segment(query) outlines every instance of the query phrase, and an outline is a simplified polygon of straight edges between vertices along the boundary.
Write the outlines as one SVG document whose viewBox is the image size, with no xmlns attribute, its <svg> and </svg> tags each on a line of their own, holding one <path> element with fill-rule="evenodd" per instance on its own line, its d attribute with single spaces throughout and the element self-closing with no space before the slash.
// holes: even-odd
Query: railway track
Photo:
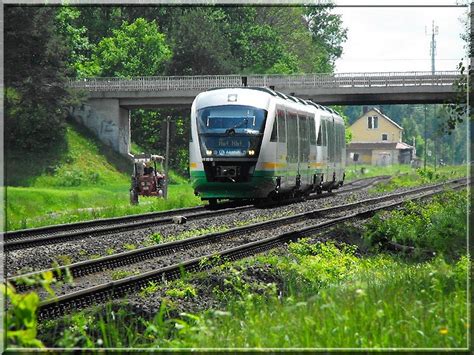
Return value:
<svg viewBox="0 0 474 355">
<path fill-rule="evenodd" d="M 201 206 L 158 212 L 114 218 L 97 220 L 37 228 L 5 233 L 4 238 L 4 250 L 9 251 L 75 240 L 91 236 L 96 237 L 107 234 L 114 233 L 120 233 L 133 230 L 176 223 L 176 217 L 184 216 L 186 219 L 193 220 L 200 219 L 255 209 L 256 207 L 252 205 L 239 205 L 236 203 L 228 202 L 221 204 L 217 210 L 210 210 L 205 206 Z M 347 184 L 339 193 L 348 193 L 369 187 L 380 181 L 389 178 L 386 176 L 381 176 L 372 178 L 356 180 Z M 316 199 L 332 195 L 332 193 L 320 195 L 312 194 L 308 199 Z"/>
<path fill-rule="evenodd" d="M 77 263 L 69 266 L 70 273 L 75 277 L 79 278 L 116 267 L 124 266 L 142 262 L 148 259 L 192 249 L 204 244 L 247 234 L 260 230 L 271 229 L 280 226 L 297 223 L 301 221 L 313 221 L 317 218 L 345 211 L 351 211 L 343 216 L 333 216 L 320 223 L 307 226 L 269 238 L 244 243 L 240 245 L 195 258 L 191 258 L 180 263 L 145 272 L 119 280 L 107 282 L 97 286 L 88 287 L 72 293 L 65 294 L 54 300 L 42 301 L 38 315 L 42 318 L 49 318 L 58 316 L 69 310 L 74 310 L 113 298 L 120 298 L 130 292 L 136 292 L 146 285 L 151 281 L 157 282 L 179 278 L 183 270 L 190 272 L 203 270 L 215 265 L 203 262 L 218 255 L 220 261 L 237 259 L 271 249 L 288 241 L 319 232 L 338 223 L 357 218 L 365 218 L 382 209 L 395 208 L 404 202 L 407 196 L 411 199 L 418 199 L 427 197 L 443 191 L 443 184 L 438 184 L 369 199 L 344 205 L 307 212 L 292 216 L 232 229 L 221 233 L 216 233 L 127 252 L 85 262 Z M 465 179 L 459 179 L 449 183 L 455 188 L 465 187 Z M 10 281 L 22 289 L 18 281 L 22 277 L 30 277 L 39 273 L 33 273 L 10 279 Z M 51 270 L 60 278 L 60 274 L 64 274 L 65 268 Z M 361 211 L 356 210 L 361 207 L 366 207 Z"/>
</svg>

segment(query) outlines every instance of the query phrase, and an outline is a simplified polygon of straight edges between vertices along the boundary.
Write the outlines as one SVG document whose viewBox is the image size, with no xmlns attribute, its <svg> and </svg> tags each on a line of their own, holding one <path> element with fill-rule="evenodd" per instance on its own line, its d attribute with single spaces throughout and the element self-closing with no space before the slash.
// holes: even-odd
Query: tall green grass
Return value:
<svg viewBox="0 0 474 355">
<path fill-rule="evenodd" d="M 448 265 L 441 259 L 419 265 L 412 265 L 387 257 L 378 257 L 370 260 L 363 260 L 352 266 L 348 276 L 341 276 L 344 280 L 335 281 L 321 289 L 315 286 L 318 282 L 299 283 L 297 290 L 288 296 L 247 294 L 242 297 L 229 297 L 225 315 L 208 312 L 194 319 L 187 319 L 186 326 L 179 331 L 172 346 L 242 348 L 247 347 L 268 348 L 467 348 L 468 313 L 466 283 L 468 259 L 464 258 L 454 265 Z M 318 257 L 312 263 L 335 263 L 325 257 Z"/>
</svg>

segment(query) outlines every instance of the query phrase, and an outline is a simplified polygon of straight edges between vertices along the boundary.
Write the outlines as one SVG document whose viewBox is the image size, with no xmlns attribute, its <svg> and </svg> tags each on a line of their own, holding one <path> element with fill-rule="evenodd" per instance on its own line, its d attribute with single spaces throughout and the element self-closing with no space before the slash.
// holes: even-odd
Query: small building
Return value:
<svg viewBox="0 0 474 355">
<path fill-rule="evenodd" d="M 347 164 L 360 164 L 384 166 L 395 164 L 410 164 L 415 157 L 415 148 L 403 142 L 402 137 L 403 128 L 376 108 L 368 110 L 364 109 L 363 115 L 356 120 L 349 128 L 352 133 L 352 141 L 347 146 Z"/>
</svg>

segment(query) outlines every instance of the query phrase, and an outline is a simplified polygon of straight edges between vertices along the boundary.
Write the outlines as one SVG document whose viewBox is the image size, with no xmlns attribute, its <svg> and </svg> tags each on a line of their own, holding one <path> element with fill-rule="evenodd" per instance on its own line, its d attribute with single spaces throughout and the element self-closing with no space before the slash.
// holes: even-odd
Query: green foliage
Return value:
<svg viewBox="0 0 474 355">
<path fill-rule="evenodd" d="M 158 244 L 162 243 L 163 237 L 164 236 L 160 233 L 158 232 L 151 235 L 150 235 L 149 239 L 155 243 Z"/>
<path fill-rule="evenodd" d="M 294 73 L 298 71 L 296 58 L 291 54 L 286 52 L 282 42 L 275 29 L 268 25 L 254 25 L 248 27 L 237 40 L 237 44 L 239 48 L 238 56 L 241 67 L 245 72 L 252 73 L 279 73 L 280 70 L 283 74 Z"/>
<path fill-rule="evenodd" d="M 100 76 L 116 77 L 151 76 L 158 75 L 162 73 L 167 62 L 171 57 L 172 53 L 169 47 L 166 43 L 164 34 L 160 33 L 157 25 L 155 21 L 149 22 L 141 18 L 139 18 L 130 24 L 125 21 L 119 29 L 112 30 L 113 36 L 104 38 L 99 42 L 94 50 L 92 60 L 99 69 Z"/>
<path fill-rule="evenodd" d="M 6 333 L 8 346 L 11 347 L 20 347 L 43 348 L 44 346 L 42 342 L 37 337 L 37 322 L 36 313 L 39 303 L 39 296 L 33 292 L 25 294 L 18 294 L 13 287 L 14 286 L 2 284 L 2 289 L 3 293 L 9 300 L 11 304 L 7 311 L 6 317 L 7 329 Z"/>
<path fill-rule="evenodd" d="M 294 259 L 294 263 L 289 264 L 292 274 L 298 275 L 297 282 L 308 282 L 321 287 L 330 283 L 334 283 L 347 277 L 352 273 L 357 272 L 357 259 L 354 255 L 355 247 L 346 245 L 337 246 L 331 242 L 310 244 L 304 239 L 296 243 L 291 243 L 288 248 Z"/>
<path fill-rule="evenodd" d="M 279 298 L 267 295 L 262 301 L 249 296 L 248 301 L 242 301 L 241 294 L 227 300 L 227 312 L 231 317 L 218 316 L 211 313 L 197 316 L 196 322 L 189 322 L 197 329 L 188 329 L 174 344 L 197 347 L 314 347 L 318 348 L 347 347 L 366 348 L 381 347 L 385 348 L 400 347 L 435 347 L 466 346 L 467 336 L 467 319 L 465 269 L 457 276 L 452 270 L 464 268 L 465 261 L 453 267 L 437 259 L 434 263 L 417 266 L 406 265 L 389 259 L 379 259 L 370 264 L 360 263 L 360 272 L 341 284 L 337 278 L 333 284 L 318 290 L 309 282 L 299 295 L 293 294 Z M 397 331 L 402 324 L 404 332 Z M 449 336 L 444 335 L 447 328 Z"/>
<path fill-rule="evenodd" d="M 146 285 L 148 286 L 143 287 L 140 292 L 140 296 L 145 297 L 149 296 L 156 292 L 159 288 L 159 287 L 158 283 L 151 281 Z"/>
<path fill-rule="evenodd" d="M 139 271 L 133 270 L 115 270 L 111 272 L 111 276 L 112 280 L 118 280 L 129 277 L 134 275 L 138 275 L 139 273 Z"/>
<path fill-rule="evenodd" d="M 134 250 L 138 247 L 135 244 L 125 243 L 123 246 L 124 249 L 127 250 Z"/>
<path fill-rule="evenodd" d="M 221 11 L 211 8 L 190 8 L 182 10 L 180 14 L 175 14 L 176 18 L 172 26 L 170 33 L 174 55 L 167 71 L 170 75 L 184 75 L 229 74 L 235 72 L 235 61 L 230 49 L 228 38 L 223 31 Z"/>
<path fill-rule="evenodd" d="M 180 279 L 178 280 L 173 282 L 171 286 L 165 293 L 169 297 L 182 299 L 187 298 L 192 298 L 197 296 L 197 292 L 194 286 Z"/>
<path fill-rule="evenodd" d="M 312 36 L 314 45 L 318 48 L 320 55 L 321 66 L 326 68 L 325 72 L 331 72 L 334 65 L 335 60 L 342 55 L 342 45 L 347 38 L 347 28 L 344 28 L 342 22 L 341 15 L 331 14 L 332 6 L 308 6 L 306 14 L 308 19 L 308 23 Z"/>
<path fill-rule="evenodd" d="M 73 102 L 73 98 L 65 88 L 66 77 L 68 73 L 67 64 L 68 53 L 64 38 L 56 33 L 54 20 L 57 9 L 53 7 L 12 7 L 5 7 L 5 59 L 5 145 L 10 149 L 14 148 L 23 150 L 27 152 L 51 149 L 63 140 L 65 129 L 64 122 L 68 106 Z"/>
<path fill-rule="evenodd" d="M 41 340 L 38 339 L 37 332 L 38 325 L 37 316 L 37 311 L 41 300 L 36 292 L 17 293 L 14 287 L 9 283 L 3 283 L 0 285 L 3 296 L 6 297 L 9 303 L 5 313 L 6 341 L 6 347 L 23 348 L 43 348 L 44 346 Z M 54 298 L 54 292 L 51 286 L 55 281 L 53 273 L 49 271 L 34 277 L 24 278 L 18 280 L 19 283 L 25 284 L 30 286 L 39 285 L 45 289 Z"/>
<path fill-rule="evenodd" d="M 89 42 L 89 38 L 87 36 L 87 28 L 84 26 L 78 26 L 75 23 L 81 15 L 81 11 L 77 7 L 63 6 L 58 9 L 56 16 L 56 24 L 58 33 L 64 36 L 67 42 L 69 52 L 68 63 L 76 76 L 80 78 L 96 75 L 99 69 L 91 62 L 90 57 L 91 53 L 94 48 L 93 44 Z"/>
<path fill-rule="evenodd" d="M 427 205 L 411 202 L 407 202 L 402 210 L 378 213 L 366 226 L 364 238 L 372 244 L 377 244 L 388 240 L 405 245 L 413 246 L 422 250 L 431 250 L 442 254 L 448 258 L 456 258 L 466 251 L 467 219 L 467 201 L 465 192 L 447 192 L 441 195 L 436 196 Z"/>
</svg>

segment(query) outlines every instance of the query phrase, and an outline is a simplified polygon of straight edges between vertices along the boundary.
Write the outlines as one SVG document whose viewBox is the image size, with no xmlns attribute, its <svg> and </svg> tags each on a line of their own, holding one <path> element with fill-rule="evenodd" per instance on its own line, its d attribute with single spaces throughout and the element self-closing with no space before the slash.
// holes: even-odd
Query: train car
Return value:
<svg viewBox="0 0 474 355">
<path fill-rule="evenodd" d="M 312 192 L 330 191 L 343 185 L 344 180 L 345 154 L 345 136 L 344 121 L 335 111 L 310 101 L 286 95 L 268 88 L 254 87 L 213 89 L 199 94 L 194 100 L 191 110 L 190 159 L 190 174 L 195 194 L 212 204 L 222 199 L 236 200 L 241 199 L 261 200 L 266 199 L 276 199 L 307 195 Z"/>
</svg>

